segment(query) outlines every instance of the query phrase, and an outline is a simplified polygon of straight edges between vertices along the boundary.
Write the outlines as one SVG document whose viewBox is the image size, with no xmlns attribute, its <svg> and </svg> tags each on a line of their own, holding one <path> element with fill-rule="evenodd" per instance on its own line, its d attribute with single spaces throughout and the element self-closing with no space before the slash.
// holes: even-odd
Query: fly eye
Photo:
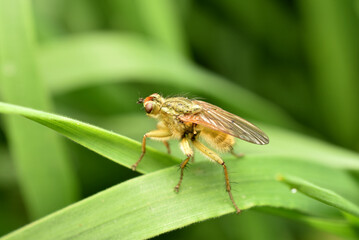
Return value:
<svg viewBox="0 0 359 240">
<path fill-rule="evenodd" d="M 149 113 L 153 110 L 153 104 L 150 102 L 146 104 L 145 106 L 145 110 L 148 114 Z"/>
</svg>

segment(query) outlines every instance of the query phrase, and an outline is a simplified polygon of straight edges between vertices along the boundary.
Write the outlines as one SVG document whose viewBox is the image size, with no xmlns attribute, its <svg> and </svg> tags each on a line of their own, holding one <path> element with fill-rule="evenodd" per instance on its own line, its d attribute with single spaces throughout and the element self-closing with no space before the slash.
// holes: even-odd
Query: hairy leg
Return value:
<svg viewBox="0 0 359 240">
<path fill-rule="evenodd" d="M 163 141 L 164 144 L 167 150 L 168 154 L 171 154 L 171 151 L 170 146 L 168 141 Z"/>
<path fill-rule="evenodd" d="M 240 210 L 235 202 L 231 192 L 231 188 L 228 173 L 227 168 L 223 160 L 214 152 L 197 140 L 193 140 L 193 145 L 199 150 L 206 156 L 211 159 L 223 166 L 225 178 L 226 187 L 226 191 L 227 191 L 232 202 L 236 210 L 236 214 L 240 212 Z"/>
<path fill-rule="evenodd" d="M 142 153 L 140 157 L 135 164 L 133 164 L 131 168 L 135 171 L 138 165 L 144 156 L 146 152 L 146 138 L 155 138 L 159 140 L 162 138 L 165 140 L 172 136 L 172 132 L 171 134 L 167 129 L 157 129 L 147 133 L 143 136 L 142 145 Z"/>
<path fill-rule="evenodd" d="M 183 175 L 184 169 L 190 159 L 193 155 L 193 151 L 190 145 L 189 139 L 185 137 L 181 139 L 180 145 L 181 149 L 183 152 L 187 157 L 181 164 L 180 166 L 181 170 L 180 178 L 178 183 L 175 187 L 175 191 L 178 192 L 183 179 Z"/>
</svg>

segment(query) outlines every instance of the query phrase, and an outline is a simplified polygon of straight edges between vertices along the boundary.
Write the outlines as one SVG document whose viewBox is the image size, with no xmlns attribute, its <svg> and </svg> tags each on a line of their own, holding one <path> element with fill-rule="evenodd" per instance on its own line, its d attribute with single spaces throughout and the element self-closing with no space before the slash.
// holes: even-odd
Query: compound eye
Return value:
<svg viewBox="0 0 359 240">
<path fill-rule="evenodd" d="M 153 110 L 153 103 L 151 102 L 149 102 L 145 104 L 145 110 L 148 114 L 149 113 Z"/>
</svg>

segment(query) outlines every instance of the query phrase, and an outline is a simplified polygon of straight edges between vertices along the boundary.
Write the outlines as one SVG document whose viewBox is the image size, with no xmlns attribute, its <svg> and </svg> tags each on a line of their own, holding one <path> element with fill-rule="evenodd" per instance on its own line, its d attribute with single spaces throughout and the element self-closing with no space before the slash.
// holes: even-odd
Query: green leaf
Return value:
<svg viewBox="0 0 359 240">
<path fill-rule="evenodd" d="M 306 195 L 318 200 L 329 205 L 337 208 L 352 214 L 359 217 L 359 207 L 336 193 L 328 189 L 322 188 L 300 178 L 288 175 L 280 176 L 279 175 L 278 179 L 289 185 L 293 188 L 298 190 Z"/>
<path fill-rule="evenodd" d="M 62 134 L 68 138 L 124 166 L 129 167 L 139 158 L 141 152 L 141 148 L 139 143 L 126 137 L 114 133 L 85 123 L 76 120 L 40 111 L 30 109 L 0 102 L 0 112 L 10 114 L 18 114 L 44 125 Z M 140 164 L 137 170 L 142 173 L 155 171 L 172 165 L 180 160 L 173 158 L 148 147 L 146 155 L 146 161 Z"/>
<path fill-rule="evenodd" d="M 192 165 L 185 175 L 181 191 L 177 195 L 173 190 L 179 177 L 178 167 L 171 167 L 130 180 L 97 194 L 18 230 L 2 239 L 63 239 L 74 238 L 79 239 L 100 238 L 142 239 L 152 237 L 162 233 L 210 218 L 216 217 L 235 211 L 225 190 L 222 166 L 201 162 Z M 341 216 L 333 209 L 300 193 L 293 194 L 287 187 L 275 179 L 277 173 L 282 172 L 307 178 L 314 182 L 320 170 L 322 181 L 327 182 L 334 178 L 348 187 L 355 183 L 344 172 L 313 164 L 305 164 L 287 159 L 268 158 L 248 156 L 241 160 L 227 159 L 231 178 L 234 197 L 242 210 L 257 206 L 268 206 L 285 208 L 294 210 L 311 215 L 333 218 L 337 219 Z M 351 190 L 350 195 L 359 195 Z"/>
<path fill-rule="evenodd" d="M 72 168 L 69 163 L 62 144 L 55 134 L 47 131 L 34 123 L 14 116 L 6 116 L 4 123 L 12 158 L 15 164 L 18 179 L 26 208 L 30 218 L 35 219 L 61 208 L 75 201 L 78 197 L 78 185 Z M 38 74 L 35 53 L 36 49 L 35 36 L 35 31 L 32 20 L 31 1 L 16 0 L 12 1 L 0 0 L 0 92 L 2 99 L 6 101 L 49 111 L 52 104 L 44 83 Z"/>
</svg>

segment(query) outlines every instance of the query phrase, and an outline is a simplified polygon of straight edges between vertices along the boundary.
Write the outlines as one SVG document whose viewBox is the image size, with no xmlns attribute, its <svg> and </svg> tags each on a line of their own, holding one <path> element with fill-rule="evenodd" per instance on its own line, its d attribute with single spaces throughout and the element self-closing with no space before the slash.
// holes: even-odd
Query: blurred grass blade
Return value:
<svg viewBox="0 0 359 240">
<path fill-rule="evenodd" d="M 351 224 L 344 220 L 340 221 L 332 220 L 334 221 L 329 221 L 326 219 L 304 217 L 304 218 L 300 220 L 320 230 L 330 233 L 336 234 L 336 235 L 350 239 L 357 239 L 358 237 L 357 231 L 353 227 Z M 294 219 L 297 220 L 299 219 Z"/>
<path fill-rule="evenodd" d="M 184 41 L 184 37 L 182 31 L 182 27 L 180 23 L 180 14 L 178 6 L 180 4 L 176 1 L 168 0 L 158 0 L 154 1 L 140 0 L 135 0 L 137 11 L 138 9 L 138 17 L 142 20 L 141 22 L 144 30 L 154 39 L 159 42 L 162 46 L 167 48 L 175 53 L 185 55 L 187 51 Z"/>
<path fill-rule="evenodd" d="M 85 239 L 94 238 L 111 239 L 146 239 L 196 222 L 234 212 L 233 207 L 224 188 L 223 172 L 220 166 L 203 162 L 194 164 L 186 173 L 180 194 L 174 193 L 173 188 L 178 180 L 178 167 L 172 167 L 151 173 L 125 182 L 106 190 L 22 228 L 6 236 L 1 240 L 20 239 Z M 342 193 L 358 199 L 354 181 L 343 171 L 330 169 L 319 165 L 307 163 L 305 164 L 284 158 L 266 158 L 249 156 L 240 161 L 227 159 L 232 181 L 237 182 L 233 185 L 233 194 L 242 210 L 257 206 L 268 206 L 295 210 L 312 216 L 327 217 L 329 221 L 342 218 L 339 211 L 304 195 L 300 193 L 294 194 L 283 184 L 276 180 L 276 175 L 281 172 L 308 179 L 315 182 L 319 171 L 321 172 L 321 181 L 330 187 L 333 177 L 347 189 Z M 333 186 L 336 191 L 343 192 L 343 190 Z"/>
<path fill-rule="evenodd" d="M 0 102 L 0 113 L 13 114 L 21 115 L 48 127 L 62 134 L 72 140 L 124 166 L 129 167 L 139 158 L 141 151 L 140 144 L 128 138 L 100 128 L 75 120 L 57 115 L 22 107 L 17 106 Z M 137 170 L 142 173 L 149 172 L 173 165 L 176 163 L 175 158 L 172 158 L 165 154 L 164 154 L 150 148 L 146 153 L 146 161 L 140 164 Z"/>
<path fill-rule="evenodd" d="M 290 237 L 290 231 L 287 224 L 287 220 L 274 215 L 266 214 L 257 210 L 263 209 L 263 207 L 247 211 L 239 216 L 236 214 L 231 214 L 224 217 L 219 218 L 196 225 L 197 231 L 201 234 L 196 238 L 192 239 L 227 239 L 229 238 L 223 236 L 223 231 L 227 231 L 231 233 L 232 238 L 230 237 L 229 239 L 266 240 L 274 240 L 279 239 L 294 240 L 294 238 Z M 256 231 L 247 231 L 254 226 L 260 226 L 260 230 Z M 217 232 L 219 228 L 222 231 L 218 234 Z"/>
<path fill-rule="evenodd" d="M 261 208 L 260 210 L 264 211 L 264 212 L 273 214 L 304 223 L 309 225 L 320 230 L 330 233 L 343 237 L 351 239 L 356 239 L 357 235 L 353 227 L 350 222 L 345 219 L 337 220 L 339 219 L 334 219 L 330 220 L 327 218 L 315 217 L 301 214 L 290 211 L 284 209 L 272 208 Z"/>
<path fill-rule="evenodd" d="M 134 79 L 143 83 L 171 85 L 175 87 L 189 89 L 199 92 L 204 92 L 225 103 L 234 110 L 242 113 L 247 117 L 252 117 L 270 123 L 294 129 L 300 128 L 297 123 L 280 108 L 243 88 L 201 68 L 175 54 L 170 53 L 156 44 L 151 44 L 137 36 L 105 33 L 79 36 L 47 45 L 42 47 L 39 57 L 40 69 L 44 78 L 48 81 L 49 85 L 54 93 L 59 93 L 93 85 L 102 85 L 106 83 L 130 81 Z"/>
<path fill-rule="evenodd" d="M 357 49 L 358 41 L 357 15 L 353 6 L 353 1 L 347 0 L 338 1 L 334 0 L 305 0 L 298 1 L 306 27 L 307 33 L 306 35 L 308 56 L 314 72 L 313 78 L 316 84 L 316 92 L 319 102 L 319 110 L 322 115 L 320 122 L 331 137 L 341 144 L 351 147 L 357 147 L 358 118 L 359 114 L 358 104 L 358 61 L 359 57 Z"/>
<path fill-rule="evenodd" d="M 318 200 L 324 203 L 342 210 L 352 214 L 359 217 L 359 206 L 358 206 L 351 202 L 334 192 L 324 188 L 322 188 L 300 178 L 288 175 L 284 175 L 277 178 L 290 186 L 290 187 L 294 188 L 308 196 Z"/>
<path fill-rule="evenodd" d="M 66 27 L 70 32 L 75 32 L 92 31 L 97 30 L 102 27 L 104 23 L 98 11 L 100 4 L 97 2 L 90 2 L 86 0 L 78 0 L 71 2 L 71 6 L 67 6 L 67 7 L 63 15 L 67 24 Z M 48 3 L 50 9 L 54 9 L 52 1 Z M 65 7 L 68 4 L 64 3 Z M 43 19 L 45 21 L 49 19 Z"/>
<path fill-rule="evenodd" d="M 58 137 L 53 133 L 30 121 L 13 116 L 6 116 L 5 120 L 6 130 L 11 151 L 11 156 L 15 163 L 17 174 L 27 210 L 31 218 L 38 218 L 74 202 L 78 196 L 77 182 L 73 171 L 65 155 L 63 147 Z M 43 82 L 38 75 L 35 54 L 36 49 L 34 36 L 35 32 L 32 22 L 31 1 L 15 0 L 10 1 L 0 0 L 0 90 L 2 99 L 16 104 L 25 105 L 46 110 L 51 110 L 51 102 Z"/>
<path fill-rule="evenodd" d="M 257 39 L 251 41 L 259 41 L 263 44 L 267 45 L 271 52 L 284 57 L 291 57 L 298 53 L 298 32 L 296 24 L 296 20 L 293 13 L 286 8 L 280 2 L 274 1 L 259 0 L 249 1 L 230 1 L 232 0 L 216 1 L 210 1 L 222 14 L 222 15 L 231 19 L 230 23 L 236 25 L 240 32 L 247 32 L 246 36 Z"/>
<path fill-rule="evenodd" d="M 242 141 L 237 143 L 239 149 L 247 153 L 257 153 L 284 156 L 290 156 L 299 160 L 308 161 L 312 161 L 336 168 L 341 168 L 355 171 L 359 171 L 359 155 L 358 153 L 321 140 L 291 131 L 271 126 L 265 126 L 264 124 L 263 128 L 270 138 L 270 144 L 263 146 L 258 152 L 258 146 L 248 143 Z"/>
<path fill-rule="evenodd" d="M 108 3 L 110 17 L 109 17 L 111 25 L 123 31 L 140 33 L 144 35 L 146 39 L 149 38 L 156 41 L 160 45 L 174 53 L 182 55 L 187 55 L 188 51 L 185 41 L 185 38 L 183 30 L 181 15 L 181 9 L 180 7 L 183 2 L 168 0 L 159 0 L 153 1 L 139 0 L 125 1 L 109 0 Z"/>
<path fill-rule="evenodd" d="M 1 146 L 0 147 L 0 188 L 4 188 L 2 189 L 14 187 L 16 184 L 16 179 L 14 167 L 10 159 L 9 153 Z"/>
</svg>

